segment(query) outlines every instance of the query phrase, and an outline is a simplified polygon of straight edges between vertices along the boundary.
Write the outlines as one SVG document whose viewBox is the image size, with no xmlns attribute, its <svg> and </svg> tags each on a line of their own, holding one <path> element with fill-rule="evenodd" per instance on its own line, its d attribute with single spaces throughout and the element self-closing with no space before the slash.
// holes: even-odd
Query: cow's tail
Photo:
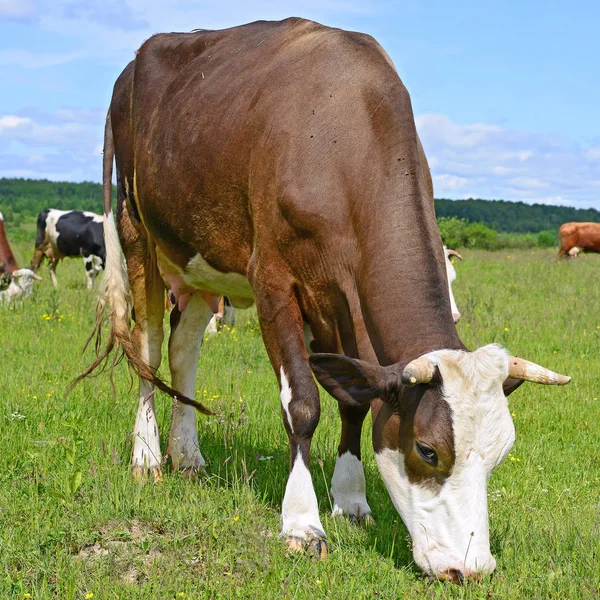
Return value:
<svg viewBox="0 0 600 600">
<path fill-rule="evenodd" d="M 74 381 L 74 385 L 90 374 L 100 365 L 105 363 L 111 352 L 116 350 L 111 366 L 111 384 L 115 392 L 113 370 L 119 358 L 124 353 L 130 365 L 138 376 L 150 382 L 160 390 L 181 402 L 195 407 L 199 411 L 205 414 L 214 414 L 200 403 L 181 394 L 166 384 L 144 360 L 141 351 L 132 334 L 131 325 L 131 315 L 132 303 L 125 262 L 112 210 L 112 174 L 114 154 L 114 143 L 111 122 L 109 113 L 106 121 L 104 142 L 103 175 L 105 262 L 105 271 L 97 303 L 95 328 L 85 344 L 84 350 L 95 336 L 97 357 L 90 367 Z M 102 349 L 101 335 L 106 312 L 109 316 L 109 334 L 106 346 Z"/>
</svg>

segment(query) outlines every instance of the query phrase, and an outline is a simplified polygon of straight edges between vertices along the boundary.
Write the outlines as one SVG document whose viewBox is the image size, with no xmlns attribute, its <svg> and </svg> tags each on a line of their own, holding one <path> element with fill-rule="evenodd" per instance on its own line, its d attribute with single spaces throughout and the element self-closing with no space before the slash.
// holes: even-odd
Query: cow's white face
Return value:
<svg viewBox="0 0 600 600">
<path fill-rule="evenodd" d="M 25 268 L 17 270 L 12 273 L 12 279 L 7 291 L 9 298 L 15 298 L 21 296 L 26 298 L 30 296 L 33 290 L 34 281 L 40 281 L 42 278 L 36 274 L 30 269 Z"/>
<path fill-rule="evenodd" d="M 447 278 L 452 315 L 455 323 L 459 321 L 461 315 L 459 311 L 453 294 L 452 285 L 457 277 L 456 271 L 447 247 L 443 246 Z"/>
<path fill-rule="evenodd" d="M 360 404 L 381 398 L 373 417 L 373 441 L 378 467 L 394 504 L 411 534 L 415 562 L 430 576 L 457 581 L 492 572 L 496 565 L 490 551 L 487 496 L 487 482 L 492 470 L 506 458 L 514 442 L 515 432 L 503 386 L 509 372 L 509 354 L 498 345 L 489 345 L 475 351 L 441 350 L 428 353 L 408 364 L 400 363 L 385 367 L 337 355 L 313 355 L 310 359 L 313 370 L 322 386 L 341 402 Z"/>
<path fill-rule="evenodd" d="M 383 447 L 376 455 L 377 463 L 392 500 L 411 534 L 415 561 L 428 575 L 460 581 L 463 577 L 492 573 L 496 563 L 490 552 L 487 495 L 487 482 L 492 470 L 506 458 L 514 442 L 515 432 L 502 385 L 508 374 L 508 354 L 498 346 L 490 345 L 471 353 L 448 350 L 437 351 L 426 355 L 438 369 L 441 380 L 438 391 L 441 401 L 448 404 L 452 440 L 444 440 L 443 423 L 426 430 L 421 422 L 425 418 L 430 418 L 425 395 L 412 416 L 412 439 L 408 445 L 406 439 L 398 440 L 398 447 Z M 405 437 L 411 435 L 411 431 L 403 431 Z M 450 454 L 448 446 L 454 446 Z"/>
</svg>

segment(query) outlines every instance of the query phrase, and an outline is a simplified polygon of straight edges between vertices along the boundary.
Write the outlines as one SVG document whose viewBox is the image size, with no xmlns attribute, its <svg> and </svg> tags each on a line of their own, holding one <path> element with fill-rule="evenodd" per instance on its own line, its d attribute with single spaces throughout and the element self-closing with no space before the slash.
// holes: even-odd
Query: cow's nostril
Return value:
<svg viewBox="0 0 600 600">
<path fill-rule="evenodd" d="M 464 583 L 464 576 L 461 570 L 455 569 L 449 569 L 448 572 L 448 577 L 452 582 L 462 586 Z"/>
<path fill-rule="evenodd" d="M 457 313 L 453 313 L 453 319 L 456 324 L 460 319 L 461 315 Z"/>
<path fill-rule="evenodd" d="M 447 571 L 438 572 L 437 577 L 440 580 L 450 581 L 456 584 L 460 585 L 464 584 L 465 577 L 462 571 L 458 569 L 449 568 Z"/>
</svg>

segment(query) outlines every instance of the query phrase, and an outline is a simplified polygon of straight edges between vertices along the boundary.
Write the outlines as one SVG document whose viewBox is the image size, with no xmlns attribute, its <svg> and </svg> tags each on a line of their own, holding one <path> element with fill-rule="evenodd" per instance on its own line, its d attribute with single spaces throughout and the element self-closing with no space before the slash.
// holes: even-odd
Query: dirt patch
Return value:
<svg viewBox="0 0 600 600">
<path fill-rule="evenodd" d="M 97 531 L 97 540 L 93 543 L 80 548 L 74 556 L 75 559 L 85 561 L 87 569 L 93 570 L 109 563 L 123 585 L 135 585 L 145 580 L 155 561 L 160 561 L 162 557 L 162 551 L 155 546 L 158 542 L 154 526 L 135 519 L 129 523 L 111 521 L 99 527 Z"/>
</svg>

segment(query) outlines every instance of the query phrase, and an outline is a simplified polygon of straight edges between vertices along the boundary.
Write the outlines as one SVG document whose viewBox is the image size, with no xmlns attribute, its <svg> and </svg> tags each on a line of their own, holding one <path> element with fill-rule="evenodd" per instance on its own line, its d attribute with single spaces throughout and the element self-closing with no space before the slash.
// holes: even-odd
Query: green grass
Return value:
<svg viewBox="0 0 600 600">
<path fill-rule="evenodd" d="M 254 311 L 239 311 L 237 327 L 207 340 L 201 353 L 197 391 L 217 416 L 199 417 L 200 447 L 209 464 L 209 478 L 197 483 L 167 470 L 162 484 L 133 483 L 129 471 L 137 393 L 124 363 L 116 369 L 117 398 L 113 400 L 107 373 L 86 381 L 65 399 L 64 388 L 92 359 L 80 350 L 93 325 L 94 299 L 86 290 L 82 261 L 63 262 L 57 270 L 61 289 L 54 294 L 45 267 L 34 297 L 22 306 L 0 310 L 0 598 L 80 599 L 91 593 L 98 599 L 243 598 L 532 598 L 598 599 L 600 584 L 600 379 L 600 311 L 600 257 L 588 256 L 556 264 L 553 251 L 535 250 L 507 253 L 464 251 L 454 292 L 463 316 L 458 329 L 469 348 L 498 341 L 512 352 L 574 377 L 566 389 L 525 384 L 509 398 L 518 436 L 511 456 L 493 475 L 489 483 L 492 550 L 499 564 L 493 577 L 461 587 L 426 580 L 414 566 L 406 531 L 381 482 L 370 446 L 370 423 L 368 419 L 363 444 L 368 497 L 377 524 L 368 530 L 331 517 L 328 492 L 339 436 L 336 402 L 322 393 L 322 417 L 313 445 L 312 471 L 323 520 L 330 542 L 330 556 L 318 563 L 305 556 L 287 556 L 278 538 L 279 513 L 288 471 L 287 439 L 281 420 L 276 381 L 266 357 Z M 164 449 L 170 421 L 170 400 L 156 397 Z M 16 249 L 21 265 L 27 264 L 32 248 L 20 243 Z"/>
</svg>

